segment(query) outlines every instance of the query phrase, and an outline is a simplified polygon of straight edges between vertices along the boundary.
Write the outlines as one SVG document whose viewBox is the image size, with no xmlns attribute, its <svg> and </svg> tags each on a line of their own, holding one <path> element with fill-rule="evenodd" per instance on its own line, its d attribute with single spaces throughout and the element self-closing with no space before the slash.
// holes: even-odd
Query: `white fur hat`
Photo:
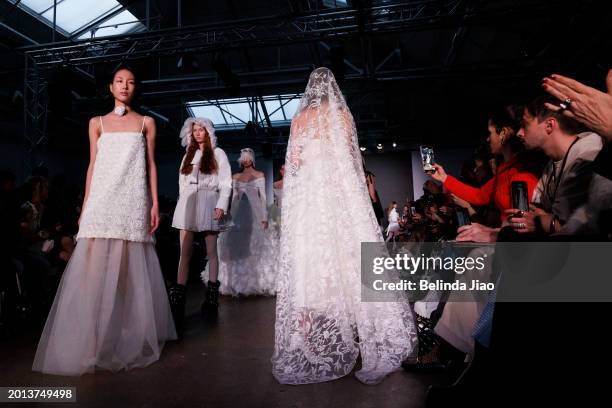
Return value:
<svg viewBox="0 0 612 408">
<path fill-rule="evenodd" d="M 186 148 L 188 147 L 192 134 L 193 124 L 197 124 L 203 127 L 207 130 L 211 143 L 213 150 L 216 146 L 217 140 L 215 133 L 214 126 L 211 120 L 207 118 L 201 117 L 194 118 L 190 117 L 185 120 L 183 127 L 180 132 L 181 145 Z"/>
</svg>

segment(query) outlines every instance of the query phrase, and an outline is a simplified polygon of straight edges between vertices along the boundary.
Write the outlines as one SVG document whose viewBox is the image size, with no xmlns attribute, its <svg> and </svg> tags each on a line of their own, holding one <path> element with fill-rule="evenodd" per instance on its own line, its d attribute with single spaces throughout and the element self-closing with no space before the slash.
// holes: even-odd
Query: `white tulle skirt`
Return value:
<svg viewBox="0 0 612 408">
<path fill-rule="evenodd" d="M 232 214 L 233 228 L 221 234 L 218 243 L 219 264 L 218 279 L 221 284 L 219 290 L 222 295 L 243 296 L 259 295 L 268 296 L 276 296 L 277 280 L 277 262 L 280 240 L 280 231 L 277 224 L 271 224 L 265 230 L 246 198 L 238 202 L 233 203 Z M 209 273 L 208 264 L 201 274 L 203 282 L 208 282 Z"/>
<path fill-rule="evenodd" d="M 97 369 L 117 371 L 146 366 L 158 360 L 165 341 L 176 339 L 176 334 L 158 258 L 153 244 L 112 239 L 91 238 L 78 240 L 77 245 L 63 276 L 39 343 L 32 369 L 45 373 L 61 375 L 79 375 L 93 372 Z"/>
</svg>

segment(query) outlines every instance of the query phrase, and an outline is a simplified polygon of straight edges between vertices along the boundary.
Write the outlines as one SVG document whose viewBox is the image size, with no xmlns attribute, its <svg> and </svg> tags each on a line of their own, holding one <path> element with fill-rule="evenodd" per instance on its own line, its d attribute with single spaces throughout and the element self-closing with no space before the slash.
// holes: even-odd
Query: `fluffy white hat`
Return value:
<svg viewBox="0 0 612 408">
<path fill-rule="evenodd" d="M 214 126 L 211 120 L 207 118 L 201 117 L 194 118 L 190 117 L 185 120 L 183 127 L 180 132 L 181 145 L 186 148 L 188 147 L 192 134 L 193 124 L 197 124 L 203 127 L 207 130 L 211 143 L 213 150 L 216 146 L 217 140 L 215 133 Z"/>
</svg>

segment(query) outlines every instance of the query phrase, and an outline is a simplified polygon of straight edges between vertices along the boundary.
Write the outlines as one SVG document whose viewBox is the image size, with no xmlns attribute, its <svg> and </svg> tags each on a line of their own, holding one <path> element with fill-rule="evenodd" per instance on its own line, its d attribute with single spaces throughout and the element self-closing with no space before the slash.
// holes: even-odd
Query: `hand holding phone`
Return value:
<svg viewBox="0 0 612 408">
<path fill-rule="evenodd" d="M 529 211 L 529 202 L 527 189 L 528 189 L 526 181 L 512 181 L 511 186 L 512 204 L 513 208 L 520 210 L 520 212 L 525 212 Z M 522 216 L 522 213 L 517 213 L 516 216 Z"/>
</svg>

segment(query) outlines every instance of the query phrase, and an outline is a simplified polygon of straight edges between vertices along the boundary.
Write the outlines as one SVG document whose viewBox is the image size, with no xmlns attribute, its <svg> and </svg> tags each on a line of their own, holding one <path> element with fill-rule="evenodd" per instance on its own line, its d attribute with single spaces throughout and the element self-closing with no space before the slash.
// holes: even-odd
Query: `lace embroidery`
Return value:
<svg viewBox="0 0 612 408">
<path fill-rule="evenodd" d="M 360 352 L 362 359 L 362 369 L 355 374 L 364 383 L 379 383 L 387 374 L 400 368 L 401 362 L 416 353 L 417 336 L 411 308 L 406 300 L 398 302 L 361 302 L 360 242 L 382 242 L 382 236 L 373 212 L 367 191 L 354 121 L 339 89 L 328 70 L 317 69 L 313 73 L 292 125 L 286 159 L 282 211 L 274 354 L 272 358 L 274 376 L 282 383 L 297 384 L 327 381 L 350 373 Z"/>
</svg>

